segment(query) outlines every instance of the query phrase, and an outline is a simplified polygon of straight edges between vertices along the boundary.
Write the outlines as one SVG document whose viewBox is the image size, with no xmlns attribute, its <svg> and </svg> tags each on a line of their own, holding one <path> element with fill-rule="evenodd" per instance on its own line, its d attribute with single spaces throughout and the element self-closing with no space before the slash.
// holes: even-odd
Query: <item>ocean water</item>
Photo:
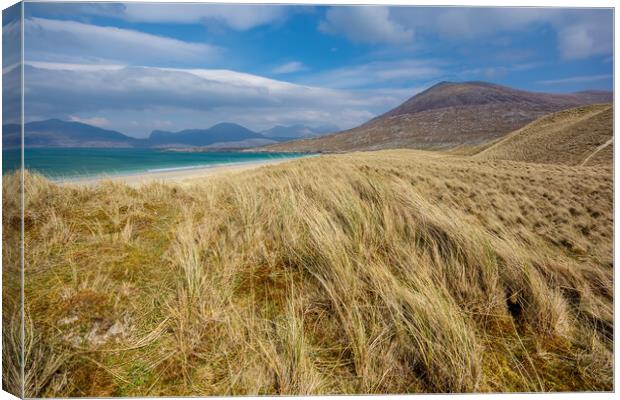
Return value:
<svg viewBox="0 0 620 400">
<path fill-rule="evenodd" d="M 299 153 L 261 153 L 239 152 L 175 152 L 152 149 L 118 149 L 72 148 L 35 148 L 24 150 L 24 163 L 26 168 L 31 171 L 35 171 L 53 180 L 82 178 L 102 176 L 109 176 L 129 174 L 210 167 L 231 164 L 240 164 L 265 160 L 300 158 L 308 155 Z M 2 172 L 6 173 L 19 168 L 20 160 L 20 150 L 3 150 Z"/>
</svg>

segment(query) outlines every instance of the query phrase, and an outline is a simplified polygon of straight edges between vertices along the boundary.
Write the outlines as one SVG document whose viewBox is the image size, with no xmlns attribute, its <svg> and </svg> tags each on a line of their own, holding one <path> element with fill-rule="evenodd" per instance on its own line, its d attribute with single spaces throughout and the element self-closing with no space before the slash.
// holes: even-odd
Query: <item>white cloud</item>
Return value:
<svg viewBox="0 0 620 400">
<path fill-rule="evenodd" d="M 472 8 L 466 9 L 462 8 L 454 9 L 447 8 L 439 11 L 435 22 L 432 18 L 428 18 L 433 25 L 443 37 L 454 40 L 472 40 L 503 32 L 518 32 L 538 26 L 550 26 L 556 33 L 558 48 L 562 57 L 566 59 L 577 59 L 589 57 L 594 55 L 611 54 L 613 34 L 613 17 L 610 10 L 598 9 L 522 8 L 486 8 L 482 9 Z"/>
<path fill-rule="evenodd" d="M 89 118 L 104 118 L 109 121 L 107 127 L 143 136 L 156 127 L 155 120 L 173 121 L 172 130 L 205 126 L 219 122 L 227 121 L 245 124 L 252 129 L 264 129 L 276 124 L 305 123 L 315 125 L 336 122 L 342 128 L 349 128 L 364 122 L 368 119 L 397 105 L 412 94 L 399 90 L 368 90 L 352 91 L 297 84 L 229 70 L 140 67 L 127 67 L 120 65 L 108 65 L 103 68 L 74 64 L 60 64 L 27 62 L 25 71 L 28 78 L 26 83 L 28 119 L 58 117 L 85 120 Z M 93 122 L 105 122 L 100 119 Z"/>
<path fill-rule="evenodd" d="M 439 61 L 433 60 L 409 60 L 405 60 L 373 62 L 330 70 L 313 75 L 308 78 L 309 82 L 317 85 L 338 88 L 357 88 L 372 85 L 389 83 L 402 85 L 412 81 L 432 79 L 437 78 L 443 75 L 442 65 Z"/>
<path fill-rule="evenodd" d="M 323 32 L 342 35 L 355 42 L 401 44 L 412 41 L 415 31 L 416 37 L 433 36 L 437 35 L 446 40 L 456 42 L 480 40 L 497 40 L 498 35 L 504 33 L 531 31 L 537 28 L 549 27 L 555 32 L 560 55 L 566 59 L 577 59 L 600 55 L 608 55 L 612 53 L 613 36 L 613 14 L 611 9 L 583 9 L 531 7 L 511 8 L 495 7 L 491 8 L 463 7 L 349 7 L 337 6 L 329 9 L 319 27 Z"/>
<path fill-rule="evenodd" d="M 33 2 L 25 8 L 26 16 L 29 16 L 33 11 L 55 17 L 95 16 L 94 15 L 109 17 L 117 17 L 122 14 L 124 7 L 123 3 L 85 2 L 64 1 L 66 2 L 37 2 Z"/>
<path fill-rule="evenodd" d="M 581 25 L 577 26 L 572 26 L 562 30 L 564 36 L 560 40 L 560 46 L 562 53 L 565 58 L 581 58 L 590 54 L 594 46 L 594 39 L 588 31 L 586 26 Z"/>
<path fill-rule="evenodd" d="M 589 18 L 576 21 L 558 26 L 558 35 L 559 47 L 562 57 L 566 59 L 581 59 L 597 55 L 604 55 L 611 54 L 613 35 L 612 28 L 613 24 L 611 18 L 607 21 L 602 21 L 595 18 Z"/>
<path fill-rule="evenodd" d="M 494 33 L 520 30 L 533 24 L 547 21 L 554 16 L 555 10 L 539 8 L 505 8 L 497 7 L 495 8 L 440 8 L 433 10 L 434 15 L 429 18 L 422 16 L 428 28 L 435 29 L 444 38 L 457 41 L 477 39 Z M 413 19 L 415 23 L 422 23 L 423 21 Z"/>
<path fill-rule="evenodd" d="M 604 80 L 610 80 L 614 77 L 610 74 L 601 74 L 599 75 L 577 76 L 565 78 L 548 80 L 542 80 L 537 82 L 537 83 L 546 85 L 565 84 L 575 83 L 592 82 Z"/>
<path fill-rule="evenodd" d="M 318 28 L 325 33 L 334 34 L 342 34 L 352 41 L 356 42 L 385 43 L 397 44 L 412 41 L 414 34 L 413 29 L 408 29 L 402 26 L 390 17 L 390 11 L 387 7 L 365 6 L 357 6 L 353 7 L 332 7 L 327 11 L 325 20 L 321 21 Z"/>
<path fill-rule="evenodd" d="M 25 55 L 26 60 L 71 62 L 77 61 L 82 63 L 86 60 L 90 62 L 121 61 L 125 63 L 143 64 L 152 63 L 184 63 L 197 62 L 206 63 L 213 62 L 220 52 L 219 48 L 207 44 L 186 42 L 168 37 L 154 35 L 133 30 L 107 26 L 101 26 L 72 21 L 66 21 L 38 18 L 26 18 L 25 23 L 25 40 L 27 44 Z"/>
<path fill-rule="evenodd" d="M 283 21 L 289 13 L 303 11 L 305 7 L 291 7 L 278 5 L 214 4 L 185 3 L 181 4 L 171 3 L 148 3 L 130 2 L 128 3 L 38 3 L 34 8 L 40 11 L 44 11 L 46 15 L 58 16 L 97 15 L 122 19 L 133 22 L 194 24 L 192 23 L 221 24 L 236 30 L 247 30 L 258 26 Z"/>
<path fill-rule="evenodd" d="M 118 70 L 122 69 L 126 67 L 126 65 L 116 64 L 85 64 L 67 63 L 63 63 L 40 61 L 27 61 L 27 65 L 39 68 L 54 70 L 74 70 L 93 71 L 114 70 Z"/>
<path fill-rule="evenodd" d="M 254 88 L 258 93 L 269 94 L 281 94 L 288 93 L 299 90 L 311 92 L 322 89 L 298 85 L 284 81 L 276 80 L 252 74 L 229 70 L 221 69 L 195 69 L 161 68 L 151 68 L 152 71 L 160 70 L 163 71 L 173 71 L 179 73 L 191 74 L 202 79 L 210 84 L 221 84 L 233 88 Z"/>
<path fill-rule="evenodd" d="M 2 89 L 2 115 L 3 123 L 18 123 L 21 119 L 21 47 L 19 39 L 21 34 L 20 13 L 14 11 L 19 11 L 19 5 L 16 5 L 3 11 L 2 41 L 3 45 L 2 52 L 2 72 L 3 76 Z"/>
<path fill-rule="evenodd" d="M 279 5 L 234 5 L 212 4 L 177 4 L 151 3 L 147 4 L 133 3 L 125 3 L 123 15 L 128 20 L 144 22 L 171 22 L 176 23 L 219 22 L 237 30 L 245 30 L 282 20 L 286 15 L 287 8 Z"/>
<path fill-rule="evenodd" d="M 2 27 L 3 57 L 2 63 L 3 69 L 20 64 L 21 60 L 21 48 L 20 44 L 21 28 L 20 20 L 12 20 L 5 23 Z M 5 20 L 6 16 L 4 16 Z"/>
<path fill-rule="evenodd" d="M 292 61 L 279 66 L 273 69 L 272 72 L 276 74 L 285 74 L 303 71 L 307 70 L 307 67 L 302 63 L 298 61 Z"/>
<path fill-rule="evenodd" d="M 98 117 L 82 118 L 78 116 L 71 115 L 67 118 L 71 121 L 83 123 L 95 126 L 101 127 L 105 127 L 109 125 L 110 121 L 106 118 L 102 117 Z"/>
<path fill-rule="evenodd" d="M 482 77 L 485 79 L 496 79 L 504 77 L 510 73 L 530 70 L 541 66 L 543 64 L 537 63 L 522 63 L 518 64 L 494 66 L 489 66 L 477 68 L 466 69 L 455 74 L 456 77 L 470 79 L 474 76 L 475 78 Z"/>
</svg>

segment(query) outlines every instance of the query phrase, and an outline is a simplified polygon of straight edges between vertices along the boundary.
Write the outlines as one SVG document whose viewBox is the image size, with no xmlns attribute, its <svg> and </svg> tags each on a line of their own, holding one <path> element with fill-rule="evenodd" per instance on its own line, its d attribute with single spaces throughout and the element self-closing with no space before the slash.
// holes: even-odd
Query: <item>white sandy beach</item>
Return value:
<svg viewBox="0 0 620 400">
<path fill-rule="evenodd" d="M 257 168 L 268 165 L 273 165 L 295 160 L 293 159 L 273 159 L 271 160 L 263 160 L 239 164 L 221 165 L 210 167 L 185 169 L 150 172 L 122 175 L 104 176 L 89 178 L 68 179 L 66 180 L 57 182 L 64 185 L 71 185 L 92 186 L 104 181 L 122 182 L 132 186 L 138 186 L 142 184 L 154 182 L 166 182 L 191 183 L 195 180 L 211 176 L 228 173 L 234 173 Z"/>
</svg>

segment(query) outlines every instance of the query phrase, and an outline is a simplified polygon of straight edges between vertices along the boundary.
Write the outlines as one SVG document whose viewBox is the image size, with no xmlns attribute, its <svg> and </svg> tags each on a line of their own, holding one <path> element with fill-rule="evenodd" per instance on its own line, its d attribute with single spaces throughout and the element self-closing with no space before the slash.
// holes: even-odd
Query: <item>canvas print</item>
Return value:
<svg viewBox="0 0 620 400">
<path fill-rule="evenodd" d="M 2 388 L 19 397 L 113 397 L 613 391 L 613 273 L 613 8 L 359 6 L 118 2 L 25 2 L 3 10 L 2 217 Z"/>
</svg>

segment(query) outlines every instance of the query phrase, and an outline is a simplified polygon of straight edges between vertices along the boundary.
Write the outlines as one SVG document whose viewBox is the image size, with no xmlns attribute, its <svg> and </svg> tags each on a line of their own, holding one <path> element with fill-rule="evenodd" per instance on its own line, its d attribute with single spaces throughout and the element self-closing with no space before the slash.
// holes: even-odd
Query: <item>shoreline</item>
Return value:
<svg viewBox="0 0 620 400">
<path fill-rule="evenodd" d="M 239 172 L 258 168 L 264 166 L 280 164 L 289 161 L 297 160 L 297 158 L 285 158 L 281 159 L 272 159 L 229 164 L 230 165 L 218 165 L 212 166 L 171 170 L 152 171 L 105 176 L 105 175 L 93 177 L 77 178 L 71 178 L 55 180 L 53 182 L 60 185 L 93 186 L 105 181 L 124 183 L 131 186 L 136 186 L 153 182 L 168 182 L 187 183 L 187 181 L 194 180 L 221 174 Z"/>
</svg>

